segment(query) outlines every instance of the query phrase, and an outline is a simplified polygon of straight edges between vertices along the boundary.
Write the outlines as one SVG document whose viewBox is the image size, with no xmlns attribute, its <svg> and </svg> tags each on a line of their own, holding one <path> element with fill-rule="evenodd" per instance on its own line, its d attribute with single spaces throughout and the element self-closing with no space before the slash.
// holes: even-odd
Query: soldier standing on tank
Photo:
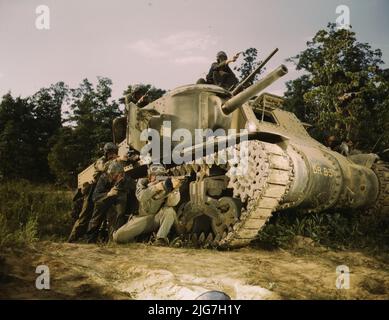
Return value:
<svg viewBox="0 0 389 320">
<path fill-rule="evenodd" d="M 143 178 L 138 180 L 136 188 L 136 196 L 139 202 L 139 215 L 130 217 L 127 223 L 113 233 L 113 239 L 115 242 L 122 243 L 133 241 L 137 236 L 157 231 L 156 238 L 154 244 L 159 245 L 165 245 L 169 244 L 168 235 L 173 225 L 177 224 L 177 219 L 175 209 L 169 203 L 168 198 L 171 196 L 178 196 L 178 201 L 172 200 L 175 205 L 179 200 L 179 192 L 172 193 L 173 190 L 177 190 L 181 184 L 181 180 L 174 178 L 167 177 L 166 169 L 161 164 L 152 164 L 148 170 L 148 178 Z"/>
<path fill-rule="evenodd" d="M 137 107 L 142 108 L 149 104 L 151 101 L 148 95 L 149 90 L 143 94 L 142 86 L 138 85 L 133 85 L 132 89 L 130 94 L 126 95 L 125 100 L 126 98 L 126 104 L 130 103 L 134 103 Z M 114 142 L 118 143 L 122 142 L 125 138 L 126 132 L 127 119 L 128 109 L 125 110 L 126 115 L 119 117 L 115 118 L 112 123 L 113 137 Z M 126 107 L 127 109 L 127 104 Z"/>
<path fill-rule="evenodd" d="M 207 83 L 217 85 L 222 87 L 225 89 L 229 90 L 239 82 L 234 73 L 229 66 L 229 63 L 235 62 L 240 54 L 236 54 L 232 59 L 228 59 L 227 54 L 223 51 L 218 52 L 216 57 L 217 61 L 212 64 L 206 79 Z"/>
<path fill-rule="evenodd" d="M 94 175 L 92 183 L 84 183 L 81 189 L 77 193 L 73 200 L 74 200 L 74 207 L 72 213 L 73 218 L 76 220 L 73 226 L 72 230 L 68 239 L 68 242 L 75 242 L 81 239 L 85 234 L 87 230 L 89 222 L 91 218 L 93 209 L 93 204 L 92 195 L 95 189 L 96 183 L 102 172 L 106 171 L 108 166 L 111 161 L 118 158 L 118 147 L 114 143 L 110 142 L 104 145 L 104 156 L 96 161 L 94 164 L 94 167 L 96 171 Z"/>
<path fill-rule="evenodd" d="M 92 197 L 94 204 L 94 208 L 92 216 L 90 220 L 86 237 L 88 242 L 92 243 L 97 241 L 100 229 L 105 220 L 108 222 L 108 234 L 110 239 L 113 233 L 120 225 L 121 221 L 125 215 L 126 211 L 128 194 L 134 182 L 131 178 L 125 175 L 123 164 L 119 161 L 113 159 L 110 163 L 106 171 L 101 174 L 96 184 Z"/>
<path fill-rule="evenodd" d="M 147 90 L 143 95 L 142 86 L 138 85 L 134 85 L 132 89 L 132 90 L 131 94 L 127 96 L 127 101 L 136 104 L 139 108 L 143 108 L 144 107 L 151 102 L 150 101 L 148 94 L 149 90 Z"/>
</svg>

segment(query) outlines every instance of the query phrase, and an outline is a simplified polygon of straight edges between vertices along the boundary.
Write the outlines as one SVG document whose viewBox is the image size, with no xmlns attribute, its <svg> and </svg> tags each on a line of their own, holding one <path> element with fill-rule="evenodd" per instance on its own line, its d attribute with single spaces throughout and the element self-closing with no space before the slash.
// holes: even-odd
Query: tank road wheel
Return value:
<svg viewBox="0 0 389 320">
<path fill-rule="evenodd" d="M 238 200 L 230 197 L 223 197 L 218 200 L 218 209 L 219 213 L 217 218 L 212 219 L 212 229 L 216 237 L 218 235 L 222 238 L 223 233 L 232 231 L 234 225 L 239 219 L 241 209 L 241 205 Z"/>
<path fill-rule="evenodd" d="M 207 247 L 211 246 L 223 249 L 236 248 L 248 245 L 258 236 L 258 232 L 262 229 L 272 214 L 276 210 L 287 191 L 293 178 L 293 162 L 280 146 L 255 140 L 249 140 L 230 147 L 229 153 L 236 155 L 228 163 L 225 168 L 228 179 L 227 189 L 232 192 L 232 197 L 223 197 L 219 199 L 209 199 L 201 205 L 189 202 L 181 206 L 177 213 L 178 219 L 186 230 L 180 235 L 185 237 L 188 245 Z M 202 171 L 202 167 L 191 163 L 187 163 L 175 169 L 178 174 L 195 172 L 204 176 L 209 176 L 209 170 Z M 217 159 L 217 152 L 214 157 Z"/>
<path fill-rule="evenodd" d="M 247 245 L 258 236 L 258 232 L 262 229 L 277 207 L 288 189 L 292 176 L 292 163 L 287 155 L 279 146 L 254 140 L 242 143 L 247 143 L 248 157 L 248 161 L 247 174 L 241 175 L 233 175 L 232 165 L 226 175 L 230 178 L 228 188 L 232 189 L 234 197 L 238 197 L 247 204 L 242 211 L 238 222 L 234 224 L 233 230 L 231 230 L 225 235 L 224 233 L 218 244 L 219 249 L 237 248 Z"/>
</svg>

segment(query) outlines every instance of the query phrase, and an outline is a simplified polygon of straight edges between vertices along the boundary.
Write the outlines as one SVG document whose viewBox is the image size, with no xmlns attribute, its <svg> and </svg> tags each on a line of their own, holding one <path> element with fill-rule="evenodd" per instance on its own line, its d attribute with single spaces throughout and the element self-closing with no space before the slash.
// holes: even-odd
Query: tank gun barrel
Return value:
<svg viewBox="0 0 389 320">
<path fill-rule="evenodd" d="M 256 83 L 252 85 L 235 96 L 231 98 L 224 103 L 222 107 L 222 111 L 227 115 L 231 113 L 251 98 L 283 76 L 289 71 L 285 65 L 280 65 L 280 66 L 267 75 Z"/>
</svg>

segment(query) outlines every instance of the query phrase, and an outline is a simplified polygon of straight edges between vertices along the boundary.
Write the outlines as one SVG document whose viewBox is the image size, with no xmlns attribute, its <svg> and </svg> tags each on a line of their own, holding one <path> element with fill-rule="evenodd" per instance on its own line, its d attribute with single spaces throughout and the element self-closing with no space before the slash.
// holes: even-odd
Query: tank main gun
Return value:
<svg viewBox="0 0 389 320">
<path fill-rule="evenodd" d="M 222 106 L 222 110 L 224 114 L 228 115 L 234 111 L 243 104 L 248 101 L 254 96 L 283 76 L 288 73 L 288 68 L 284 65 L 280 65 L 280 66 L 267 75 L 256 83 L 252 85 L 235 96 L 226 101 Z"/>
</svg>

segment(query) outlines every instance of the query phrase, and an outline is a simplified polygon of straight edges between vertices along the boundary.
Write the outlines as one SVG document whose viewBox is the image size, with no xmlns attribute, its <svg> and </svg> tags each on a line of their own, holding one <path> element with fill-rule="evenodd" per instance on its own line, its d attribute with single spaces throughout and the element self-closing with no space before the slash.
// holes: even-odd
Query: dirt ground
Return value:
<svg viewBox="0 0 389 320">
<path fill-rule="evenodd" d="M 389 299 L 389 270 L 387 261 L 382 258 L 374 257 L 361 252 L 342 251 L 338 252 L 304 243 L 287 251 L 281 250 L 270 251 L 254 248 L 244 248 L 239 250 L 224 252 L 214 250 L 159 247 L 155 247 L 144 244 L 116 245 L 97 245 L 39 242 L 25 249 L 10 250 L 0 253 L 0 299 L 27 299 L 193 299 L 207 290 L 222 290 L 235 299 Z M 37 265 L 47 265 L 50 270 L 50 290 L 37 290 L 35 286 Z M 337 290 L 335 284 L 337 275 L 335 270 L 338 265 L 347 265 L 350 270 L 350 290 Z"/>
</svg>

